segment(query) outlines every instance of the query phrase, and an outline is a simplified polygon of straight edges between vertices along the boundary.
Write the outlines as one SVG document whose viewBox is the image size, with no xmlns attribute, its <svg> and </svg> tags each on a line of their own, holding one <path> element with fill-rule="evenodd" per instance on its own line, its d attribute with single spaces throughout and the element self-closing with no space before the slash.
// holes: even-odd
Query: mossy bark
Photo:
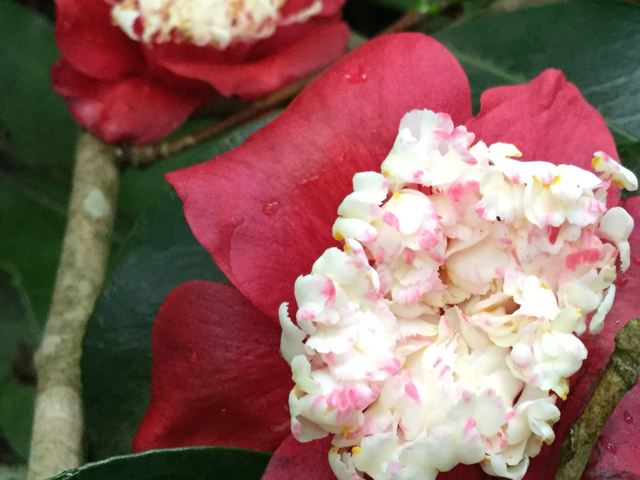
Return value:
<svg viewBox="0 0 640 480">
<path fill-rule="evenodd" d="M 80 466 L 82 462 L 83 411 L 82 407 L 80 365 L 83 338 L 86 326 L 104 282 L 117 204 L 119 185 L 119 172 L 115 162 L 115 149 L 87 133 L 81 133 L 78 142 L 69 213 L 51 306 L 40 346 L 34 357 L 38 380 L 29 466 L 28 480 L 37 480 L 50 477 L 64 470 Z"/>
</svg>

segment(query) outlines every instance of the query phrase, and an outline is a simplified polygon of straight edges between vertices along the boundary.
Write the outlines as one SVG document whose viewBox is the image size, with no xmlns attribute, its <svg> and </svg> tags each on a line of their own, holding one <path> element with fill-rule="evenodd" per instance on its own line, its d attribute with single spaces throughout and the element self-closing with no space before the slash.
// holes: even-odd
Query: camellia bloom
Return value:
<svg viewBox="0 0 640 480">
<path fill-rule="evenodd" d="M 589 313 L 591 335 L 601 332 L 614 300 L 617 249 L 602 239 L 614 241 L 620 251 L 622 272 L 630 266 L 628 240 L 634 220 L 621 206 L 606 210 L 606 192 L 611 180 L 636 191 L 636 176 L 600 151 L 592 163 L 599 176 L 572 165 L 516 161 L 522 155 L 513 145 L 473 143 L 475 137 L 462 126 L 455 129 L 449 115 L 415 110 L 403 117 L 396 142 L 381 166 L 382 173 L 362 172 L 353 176 L 354 191 L 340 204 L 332 235 L 345 243 L 342 250 L 332 246 L 314 263 L 311 274 L 296 279 L 297 326 L 290 320 L 285 302 L 278 313 L 283 330 L 281 352 L 292 368 L 295 385 L 289 397 L 293 436 L 303 442 L 334 435 L 328 461 L 339 480 L 371 479 L 429 480 L 461 463 L 480 463 L 489 474 L 519 480 L 525 475 L 530 459 L 555 438 L 552 427 L 560 418 L 556 395 L 566 400 L 569 389 L 567 378 L 578 371 L 588 351 L 575 334 L 584 334 Z"/>
<path fill-rule="evenodd" d="M 601 116 L 558 71 L 546 71 L 528 85 L 495 88 L 483 93 L 481 113 L 472 118 L 469 86 L 460 65 L 440 44 L 419 34 L 402 34 L 373 40 L 338 62 L 301 94 L 282 115 L 248 139 L 241 147 L 211 161 L 167 176 L 181 197 L 193 232 L 234 285 L 190 281 L 173 291 L 162 306 L 151 337 L 154 359 L 151 402 L 134 443 L 134 450 L 212 444 L 276 451 L 264 479 L 312 479 L 357 478 L 365 473 L 374 478 L 426 478 L 446 469 L 438 479 L 489 479 L 488 472 L 519 478 L 529 461 L 526 479 L 553 479 L 562 440 L 583 409 L 613 348 L 613 336 L 626 321 L 639 315 L 638 231 L 629 229 L 640 212 L 636 197 L 620 202 L 616 185 L 633 186 L 634 178 L 615 161 L 615 144 Z M 595 480 L 618 474 L 640 475 L 638 436 L 632 425 L 639 389 L 632 390 L 615 411 L 586 476 Z M 293 306 L 297 325 L 289 320 L 283 302 Z M 625 272 L 613 283 L 617 258 Z"/>
<path fill-rule="evenodd" d="M 340 9 L 345 0 L 251 0 L 240 2 L 228 0 L 87 0 L 81 1 L 57 0 L 56 40 L 63 57 L 52 69 L 53 89 L 67 101 L 70 111 L 79 123 L 108 142 L 128 141 L 137 144 L 161 138 L 178 128 L 196 108 L 219 97 L 236 95 L 246 100 L 262 97 L 336 60 L 342 54 L 348 38 L 348 27 L 340 18 Z"/>
</svg>

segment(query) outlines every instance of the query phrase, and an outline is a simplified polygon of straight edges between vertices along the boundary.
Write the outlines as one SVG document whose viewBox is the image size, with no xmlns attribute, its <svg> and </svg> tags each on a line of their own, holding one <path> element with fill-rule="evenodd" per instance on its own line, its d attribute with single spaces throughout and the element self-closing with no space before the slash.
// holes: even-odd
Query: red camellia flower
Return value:
<svg viewBox="0 0 640 480">
<path fill-rule="evenodd" d="M 223 445 L 276 452 L 263 478 L 271 480 L 334 480 L 327 458 L 329 438 L 300 444 L 290 432 L 292 418 L 286 406 L 293 385 L 290 368 L 279 354 L 281 335 L 277 312 L 282 301 L 294 305 L 293 288 L 297 278 L 310 272 L 315 260 L 329 247 L 340 245 L 330 235 L 339 204 L 352 190 L 352 177 L 358 172 L 377 171 L 394 144 L 400 121 L 409 110 L 424 109 L 447 113 L 456 125 L 464 125 L 485 143 L 507 142 L 516 145 L 525 161 L 543 159 L 557 165 L 569 163 L 588 170 L 594 152 L 603 151 L 615 156 L 615 145 L 602 117 L 558 71 L 547 70 L 527 85 L 493 88 L 482 94 L 480 115 L 472 117 L 469 85 L 460 65 L 442 45 L 420 34 L 400 34 L 371 41 L 338 62 L 311 85 L 278 118 L 248 139 L 241 147 L 206 163 L 167 175 L 183 201 L 186 217 L 196 237 L 234 285 L 197 281 L 185 283 L 173 291 L 164 302 L 152 332 L 153 365 L 151 401 L 134 443 L 133 451 L 201 445 Z M 640 244 L 640 230 L 636 229 L 629 239 L 632 260 L 629 269 L 618 277 L 616 297 L 601 335 L 580 337 L 589 353 L 579 372 L 570 378 L 571 391 L 565 401 L 557 401 L 562 416 L 555 426 L 556 440 L 532 458 L 525 479 L 551 480 L 555 474 L 559 449 L 568 430 L 582 412 L 614 347 L 614 335 L 627 321 L 640 315 L 640 263 L 636 258 Z M 640 443 L 634 421 L 640 421 L 637 387 L 625 396 L 609 421 L 591 459 L 585 479 L 634 478 L 640 474 Z M 491 478 L 476 465 L 460 465 L 437 477 L 462 480 Z M 615 193 L 608 197 L 608 207 L 621 206 L 635 219 L 640 218 L 640 201 L 635 197 L 621 202 Z"/>
<path fill-rule="evenodd" d="M 348 27 L 340 18 L 340 9 L 345 0 L 257 0 L 165 0 L 152 2 L 145 0 L 57 0 L 56 40 L 62 54 L 52 71 L 53 89 L 68 102 L 69 109 L 78 122 L 93 133 L 109 142 L 130 142 L 138 144 L 162 138 L 179 127 L 194 110 L 204 103 L 220 97 L 236 95 L 245 100 L 260 98 L 338 59 L 344 50 L 348 37 Z"/>
</svg>

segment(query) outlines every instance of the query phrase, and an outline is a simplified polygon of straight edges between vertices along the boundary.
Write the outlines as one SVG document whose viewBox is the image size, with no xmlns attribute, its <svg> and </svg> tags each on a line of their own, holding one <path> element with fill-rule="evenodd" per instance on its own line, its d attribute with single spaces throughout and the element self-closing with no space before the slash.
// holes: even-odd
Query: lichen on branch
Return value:
<svg viewBox="0 0 640 480">
<path fill-rule="evenodd" d="M 82 461 L 83 410 L 81 400 L 80 360 L 85 329 L 104 281 L 116 210 L 119 186 L 119 172 L 115 162 L 115 148 L 102 142 L 88 133 L 81 133 L 78 142 L 69 213 L 50 311 L 40 346 L 35 357 L 38 381 L 29 466 L 28 480 L 38 480 L 81 465 Z"/>
</svg>

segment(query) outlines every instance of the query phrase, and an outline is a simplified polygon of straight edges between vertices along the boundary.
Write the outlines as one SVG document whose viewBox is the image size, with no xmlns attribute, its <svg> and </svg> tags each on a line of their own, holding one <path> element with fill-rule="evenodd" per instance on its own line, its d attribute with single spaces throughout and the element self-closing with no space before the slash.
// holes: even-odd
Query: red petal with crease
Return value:
<svg viewBox="0 0 640 480">
<path fill-rule="evenodd" d="M 550 479 L 554 477 L 557 466 L 557 459 L 563 440 L 569 429 L 581 415 L 599 381 L 601 372 L 605 367 L 615 347 L 614 335 L 630 320 L 640 316 L 640 300 L 637 295 L 640 290 L 640 228 L 635 227 L 630 238 L 632 260 L 630 268 L 624 273 L 619 275 L 615 283 L 617 288 L 613 306 L 606 318 L 604 329 L 599 335 L 592 336 L 587 333 L 580 338 L 588 349 L 588 356 L 579 372 L 570 379 L 570 391 L 567 401 L 560 406 L 561 418 L 555 428 L 557 439 L 551 446 L 543 448 L 542 453 L 533 459 L 525 480 Z M 634 219 L 636 226 L 640 226 L 640 197 L 632 197 L 621 204 Z M 633 437 L 634 448 L 640 449 L 640 442 L 636 433 Z M 620 417 L 619 406 L 614 417 Z M 626 468 L 621 461 L 621 471 Z M 607 425 L 610 431 L 615 426 Z M 612 463 L 608 463 L 604 468 L 609 468 Z M 623 438 L 616 437 L 617 442 Z M 596 477 L 605 479 L 610 477 Z"/>
<path fill-rule="evenodd" d="M 63 56 L 75 69 L 91 77 L 106 81 L 121 78 L 134 70 L 144 62 L 138 44 L 127 37 L 123 31 L 111 23 L 110 7 L 105 0 L 56 0 L 56 41 Z"/>
<path fill-rule="evenodd" d="M 64 59 L 54 65 L 52 72 L 52 82 L 54 91 L 63 97 L 68 103 L 68 108 L 77 121 L 90 131 L 108 142 L 115 143 L 124 141 L 139 144 L 163 138 L 180 126 L 197 107 L 202 103 L 201 99 L 191 96 L 181 96 L 155 83 L 138 78 L 131 78 L 113 83 L 100 81 L 86 76 L 77 71 Z"/>
<path fill-rule="evenodd" d="M 326 248 L 335 245 L 331 232 L 338 205 L 352 189 L 352 176 L 359 171 L 378 170 L 395 140 L 400 119 L 410 110 L 427 108 L 449 113 L 457 124 L 464 124 L 471 116 L 469 85 L 463 71 L 453 56 L 439 43 L 423 35 L 407 33 L 382 37 L 371 41 L 345 57 L 316 80 L 275 120 L 252 136 L 239 148 L 204 164 L 168 174 L 167 178 L 184 202 L 186 216 L 195 235 L 225 273 L 249 300 L 274 319 L 280 302 L 293 300 L 293 283 L 298 276 L 309 272 L 313 263 Z"/>
<path fill-rule="evenodd" d="M 276 451 L 270 462 L 262 480 L 337 480 L 328 463 L 328 454 L 331 447 L 331 437 L 306 443 L 300 443 L 290 434 Z"/>
<path fill-rule="evenodd" d="M 573 164 L 586 169 L 590 169 L 594 152 L 603 151 L 618 159 L 614 141 L 602 117 L 595 108 L 588 104 L 574 85 L 566 81 L 563 73 L 557 70 L 546 70 L 527 85 L 498 87 L 486 90 L 481 97 L 481 110 L 478 116 L 467 123 L 468 130 L 476 134 L 476 139 L 484 141 L 487 145 L 498 142 L 514 144 L 522 153 L 522 160 L 543 160 L 558 164 Z"/>
<path fill-rule="evenodd" d="M 602 431 L 599 439 L 592 452 L 587 468 L 583 477 L 584 480 L 635 480 L 640 478 L 640 442 L 638 436 L 638 422 L 640 422 L 640 384 L 627 393 L 623 398 Z"/>
<path fill-rule="evenodd" d="M 341 56 L 348 39 L 348 26 L 337 17 L 330 18 L 317 17 L 303 24 L 278 28 L 277 35 L 288 37 L 287 30 L 300 31 L 305 34 L 295 42 L 291 37 L 287 46 L 263 58 L 239 63 L 212 63 L 210 56 L 220 56 L 213 49 L 193 47 L 187 56 L 182 45 L 160 45 L 146 51 L 146 55 L 149 60 L 169 70 L 175 74 L 204 81 L 211 85 L 224 96 L 236 95 L 246 100 L 258 98 L 270 93 L 336 60 Z M 259 41 L 255 48 L 261 48 Z"/>
<path fill-rule="evenodd" d="M 153 353 L 152 388 L 150 404 L 134 441 L 133 452 L 152 449 L 204 445 L 218 445 L 272 451 L 289 435 L 290 417 L 285 409 L 292 386 L 290 368 L 279 355 L 280 329 L 254 307 L 231 285 L 199 281 L 193 281 L 181 285 L 169 295 L 162 306 L 152 331 L 152 349 Z"/>
</svg>

